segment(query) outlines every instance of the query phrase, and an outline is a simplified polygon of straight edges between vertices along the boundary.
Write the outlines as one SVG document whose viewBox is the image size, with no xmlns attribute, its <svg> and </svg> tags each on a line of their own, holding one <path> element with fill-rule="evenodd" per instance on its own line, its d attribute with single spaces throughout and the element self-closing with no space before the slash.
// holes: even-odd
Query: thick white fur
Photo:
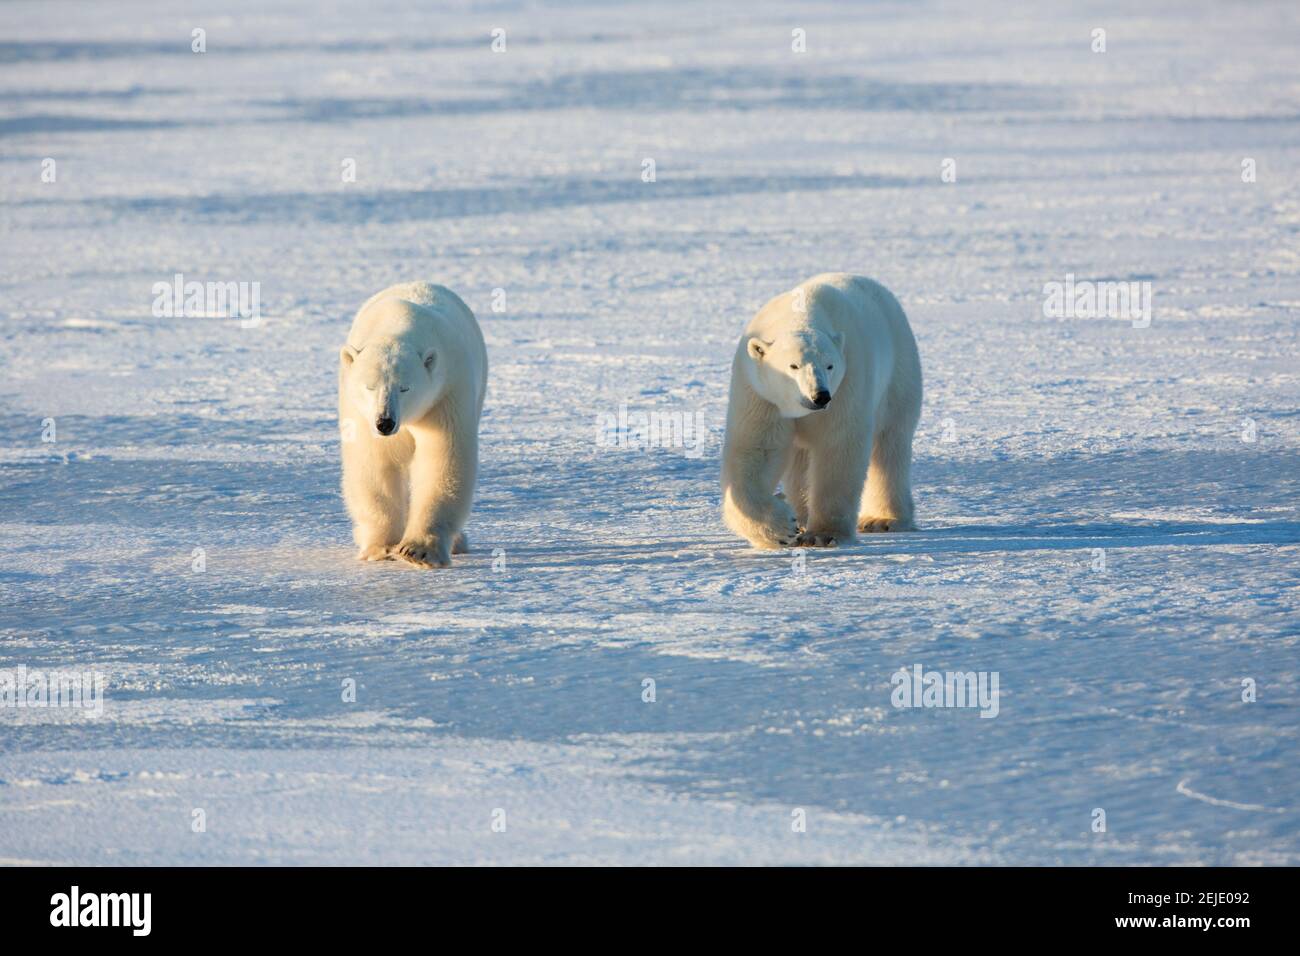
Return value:
<svg viewBox="0 0 1300 956">
<path fill-rule="evenodd" d="M 340 355 L 339 411 L 342 442 L 342 486 L 361 560 L 400 559 L 421 567 L 449 566 L 451 553 L 467 551 L 463 528 L 469 515 L 476 480 L 478 427 L 486 389 L 487 354 L 474 314 L 456 294 L 441 286 L 419 282 L 395 285 L 372 297 L 359 309 Z M 391 419 L 396 428 L 390 436 L 380 435 L 375 423 L 384 418 Z"/>
<path fill-rule="evenodd" d="M 818 275 L 768 302 L 749 323 L 738 345 L 733 362 L 722 474 L 724 519 L 729 527 L 756 547 L 829 546 L 853 540 L 856 531 L 902 531 L 915 529 L 910 477 L 912 439 L 921 409 L 922 377 L 916 344 L 903 310 L 891 292 L 868 278 L 841 273 Z M 813 407 L 818 392 L 829 392 L 831 399 L 823 409 Z M 784 494 L 774 494 L 780 480 Z"/>
</svg>

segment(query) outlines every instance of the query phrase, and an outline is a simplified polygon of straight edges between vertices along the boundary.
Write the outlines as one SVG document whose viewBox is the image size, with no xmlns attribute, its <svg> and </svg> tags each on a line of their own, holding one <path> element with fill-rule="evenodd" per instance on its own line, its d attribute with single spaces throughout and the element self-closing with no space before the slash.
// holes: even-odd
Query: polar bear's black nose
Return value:
<svg viewBox="0 0 1300 956">
<path fill-rule="evenodd" d="M 384 416 L 376 421 L 376 428 L 379 433 L 385 436 L 391 435 L 396 429 L 396 424 L 394 420 Z"/>
<path fill-rule="evenodd" d="M 831 396 L 829 392 L 825 390 L 820 390 L 816 393 L 813 402 L 817 409 L 823 408 L 831 401 Z"/>
</svg>

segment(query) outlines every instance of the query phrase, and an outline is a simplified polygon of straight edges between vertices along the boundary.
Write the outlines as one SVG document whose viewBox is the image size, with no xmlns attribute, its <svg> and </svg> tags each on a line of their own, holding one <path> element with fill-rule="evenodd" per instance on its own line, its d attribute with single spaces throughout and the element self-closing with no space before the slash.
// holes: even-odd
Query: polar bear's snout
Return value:
<svg viewBox="0 0 1300 956">
<path fill-rule="evenodd" d="M 804 365 L 799 374 L 800 400 L 802 406 L 810 410 L 822 410 L 830 403 L 832 396 L 827 376 L 823 372 L 816 360 Z"/>
<path fill-rule="evenodd" d="M 824 409 L 830 402 L 832 397 L 829 391 L 824 388 L 819 388 L 811 398 L 805 395 L 800 395 L 800 401 L 804 408 L 815 411 Z"/>
<path fill-rule="evenodd" d="M 374 407 L 371 418 L 375 432 L 381 436 L 387 437 L 393 435 L 399 430 L 402 417 L 400 413 L 400 403 L 398 389 L 390 388 L 385 385 L 380 385 L 372 391 Z"/>
</svg>

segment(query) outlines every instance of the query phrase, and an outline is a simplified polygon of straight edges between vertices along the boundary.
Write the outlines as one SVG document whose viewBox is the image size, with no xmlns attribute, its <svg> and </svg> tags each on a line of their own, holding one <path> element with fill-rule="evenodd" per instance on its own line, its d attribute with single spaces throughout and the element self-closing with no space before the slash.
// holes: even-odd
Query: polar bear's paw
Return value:
<svg viewBox="0 0 1300 956">
<path fill-rule="evenodd" d="M 446 567 L 450 565 L 450 556 L 444 543 L 437 535 L 427 535 L 418 537 L 405 539 L 393 549 L 393 557 L 422 568 Z"/>
<path fill-rule="evenodd" d="M 840 537 L 833 533 L 818 533 L 805 531 L 799 535 L 797 546 L 804 547 L 834 548 L 840 544 Z"/>
<path fill-rule="evenodd" d="M 361 548 L 357 555 L 358 560 L 365 562 L 371 562 L 388 560 L 393 557 L 392 546 L 385 544 L 375 544 Z"/>
<path fill-rule="evenodd" d="M 783 497 L 774 495 L 772 512 L 762 530 L 763 541 L 754 543 L 771 548 L 783 548 L 797 546 L 801 535 L 801 530 L 796 516 Z"/>
<path fill-rule="evenodd" d="M 463 532 L 458 532 L 453 541 L 452 550 L 452 554 L 462 554 L 469 553 L 469 543 L 467 535 Z"/>
<path fill-rule="evenodd" d="M 858 529 L 859 533 L 882 533 L 911 531 L 916 530 L 915 523 L 909 520 L 892 517 L 864 517 L 859 518 Z"/>
</svg>

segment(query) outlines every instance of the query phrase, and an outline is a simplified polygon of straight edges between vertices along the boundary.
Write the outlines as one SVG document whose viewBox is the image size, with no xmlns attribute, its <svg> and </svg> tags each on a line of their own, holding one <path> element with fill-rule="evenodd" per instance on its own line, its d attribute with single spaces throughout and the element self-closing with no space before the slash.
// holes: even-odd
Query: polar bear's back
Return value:
<svg viewBox="0 0 1300 956">
<path fill-rule="evenodd" d="M 469 325 L 478 328 L 472 312 L 460 297 L 446 287 L 426 282 L 397 283 L 370 297 L 358 311 L 354 327 L 355 331 L 364 333 L 370 330 L 366 327 L 373 324 L 376 311 L 371 308 L 384 300 L 396 300 L 408 302 L 429 309 L 437 315 L 450 319 L 457 325 Z"/>
<path fill-rule="evenodd" d="M 825 273 L 814 277 L 802 284 L 807 291 L 809 301 L 813 302 L 840 294 L 852 304 L 853 310 L 859 317 L 883 319 L 893 332 L 908 328 L 906 316 L 896 297 L 884 286 L 868 277 L 846 273 Z"/>
<path fill-rule="evenodd" d="M 869 341 L 881 332 L 888 337 L 890 344 L 907 367 L 916 366 L 919 373 L 916 343 L 905 312 L 896 297 L 883 285 L 865 276 L 843 273 L 826 273 L 813 277 L 802 284 L 811 307 L 809 311 L 828 313 L 836 327 L 851 334 L 855 331 L 865 333 Z"/>
<path fill-rule="evenodd" d="M 395 284 L 371 297 L 362 307 L 360 311 L 364 312 L 371 304 L 382 299 L 391 298 L 402 299 L 420 305 L 434 308 L 440 311 L 449 307 L 454 311 L 470 312 L 469 308 L 454 292 L 443 286 L 427 282 L 409 282 Z"/>
</svg>

